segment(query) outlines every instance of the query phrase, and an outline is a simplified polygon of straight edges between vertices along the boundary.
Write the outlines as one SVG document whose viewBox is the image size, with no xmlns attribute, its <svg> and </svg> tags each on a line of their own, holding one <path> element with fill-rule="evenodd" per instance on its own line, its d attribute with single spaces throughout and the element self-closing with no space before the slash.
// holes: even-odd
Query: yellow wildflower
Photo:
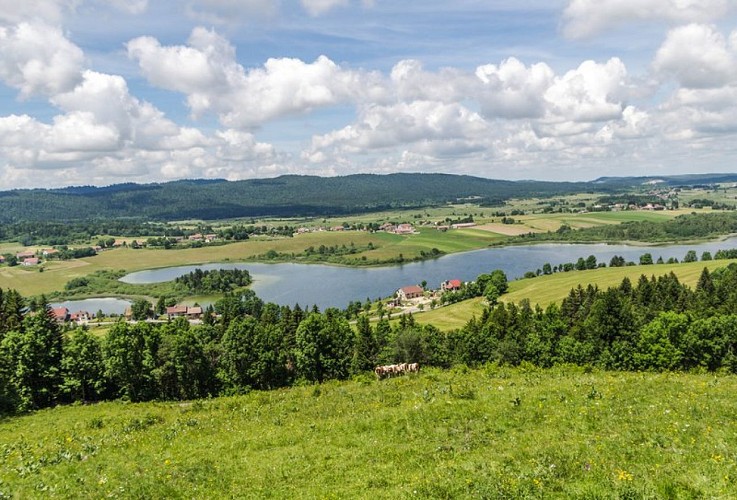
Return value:
<svg viewBox="0 0 737 500">
<path fill-rule="evenodd" d="M 616 470 L 617 474 L 617 479 L 621 481 L 632 481 L 634 476 L 630 473 L 622 469 L 618 469 Z"/>
</svg>

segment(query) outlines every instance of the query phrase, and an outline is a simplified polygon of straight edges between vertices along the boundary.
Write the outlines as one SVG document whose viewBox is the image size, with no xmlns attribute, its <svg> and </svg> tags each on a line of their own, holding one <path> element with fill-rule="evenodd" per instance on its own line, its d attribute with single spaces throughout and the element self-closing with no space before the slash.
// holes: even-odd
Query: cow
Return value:
<svg viewBox="0 0 737 500">
<path fill-rule="evenodd" d="M 374 372 L 379 380 L 386 378 L 404 374 L 407 373 L 419 373 L 419 363 L 402 363 L 398 364 L 379 366 L 375 366 Z"/>
</svg>

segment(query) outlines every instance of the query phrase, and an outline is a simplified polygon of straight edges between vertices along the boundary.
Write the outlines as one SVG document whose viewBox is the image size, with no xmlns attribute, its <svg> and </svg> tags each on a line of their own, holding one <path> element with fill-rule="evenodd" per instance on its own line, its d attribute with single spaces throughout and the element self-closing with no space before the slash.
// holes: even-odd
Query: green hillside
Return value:
<svg viewBox="0 0 737 500">
<path fill-rule="evenodd" d="M 586 183 L 494 180 L 468 176 L 444 174 L 393 174 L 387 175 L 357 174 L 343 177 L 286 176 L 270 179 L 256 179 L 239 181 L 211 180 L 189 180 L 155 184 L 123 184 L 104 187 L 76 187 L 57 189 L 17 190 L 0 192 L 0 222 L 60 220 L 82 220 L 90 218 L 118 218 L 133 217 L 148 220 L 216 219 L 239 217 L 278 216 L 306 216 L 356 213 L 401 207 L 422 207 L 468 199 L 478 203 L 495 205 L 514 197 L 551 196 L 584 191 L 591 187 Z"/>
<path fill-rule="evenodd" d="M 0 191 L 0 222 L 97 219 L 102 218 L 134 218 L 148 220 L 219 219 L 239 217 L 278 216 L 323 216 L 370 212 L 392 208 L 422 207 L 468 200 L 487 206 L 497 206 L 513 198 L 545 198 L 577 193 L 620 193 L 634 189 L 640 191 L 648 178 L 604 178 L 589 182 L 508 181 L 461 175 L 441 174 L 398 173 L 386 175 L 361 174 L 333 177 L 287 175 L 269 179 L 253 179 L 237 181 L 215 180 L 183 180 L 164 183 L 142 184 L 127 183 L 101 187 L 87 186 L 52 189 L 27 189 Z M 700 174 L 689 176 L 658 177 L 667 186 L 704 185 L 722 182 L 736 182 L 736 174 Z"/>
<path fill-rule="evenodd" d="M 0 421 L 0 496 L 14 498 L 405 498 L 730 498 L 737 488 L 737 436 L 731 423 L 736 410 L 737 378 L 731 376 L 593 372 L 577 369 L 537 370 L 529 368 L 503 369 L 491 365 L 482 370 L 429 371 L 379 382 L 369 378 L 195 402 L 130 404 L 120 403 L 60 407 Z"/>
</svg>

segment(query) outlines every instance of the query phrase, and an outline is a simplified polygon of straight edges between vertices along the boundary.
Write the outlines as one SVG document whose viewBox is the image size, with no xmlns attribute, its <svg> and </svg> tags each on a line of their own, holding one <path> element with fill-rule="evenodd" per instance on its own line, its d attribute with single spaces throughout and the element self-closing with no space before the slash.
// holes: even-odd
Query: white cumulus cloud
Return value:
<svg viewBox="0 0 737 500">
<path fill-rule="evenodd" d="M 617 58 L 612 58 L 603 65 L 590 60 L 582 63 L 577 69 L 569 71 L 561 77 L 556 78 L 555 82 L 544 94 L 545 99 L 550 105 L 549 114 L 556 118 L 561 118 L 567 121 L 584 123 L 589 122 L 595 122 L 619 118 L 623 108 L 621 100 L 626 90 L 626 68 L 622 61 Z"/>
<path fill-rule="evenodd" d="M 153 84 L 163 88 L 184 93 L 193 115 L 198 116 L 208 112 L 218 113 L 222 123 L 230 127 L 246 127 L 258 125 L 265 121 L 286 115 L 303 113 L 316 108 L 341 103 L 380 91 L 377 75 L 344 69 L 325 56 L 321 56 L 311 63 L 292 58 L 269 58 L 262 67 L 247 70 L 236 61 L 234 48 L 224 38 L 212 31 L 197 27 L 190 37 L 188 46 L 163 47 L 155 39 L 148 37 L 134 39 L 127 44 L 129 56 L 138 62 L 145 77 Z"/>
<path fill-rule="evenodd" d="M 546 91 L 552 86 L 554 79 L 554 72 L 546 63 L 538 63 L 528 67 L 515 58 L 510 58 L 497 65 L 490 64 L 479 66 L 476 70 L 476 77 L 483 83 L 480 95 L 480 102 L 485 115 L 491 117 L 518 118 L 529 118 L 538 117 L 544 114 L 546 105 L 544 98 Z"/>
<path fill-rule="evenodd" d="M 75 45 L 68 41 L 58 28 L 42 23 L 30 24 L 24 22 L 12 27 L 0 28 L 0 79 L 10 86 L 19 89 L 22 97 L 28 97 L 34 94 L 51 95 L 67 90 L 75 85 L 81 78 L 81 71 L 84 60 L 83 52 Z"/>
<path fill-rule="evenodd" d="M 344 153 L 355 153 L 401 146 L 419 145 L 426 149 L 430 143 L 439 144 L 454 140 L 454 148 L 458 150 L 478 149 L 475 142 L 487 132 L 487 125 L 479 115 L 458 104 L 448 104 L 430 101 L 414 101 L 410 103 L 400 103 L 388 106 L 370 106 L 363 110 L 357 123 L 327 134 L 313 137 L 311 151 L 306 153 L 305 157 L 321 158 L 322 155 L 312 156 L 321 151 L 332 150 Z M 463 147 L 457 141 L 462 139 Z"/>
<path fill-rule="evenodd" d="M 666 76 L 671 76 L 678 80 L 683 86 L 691 88 L 707 88 L 720 87 L 734 80 L 737 75 L 737 46 L 735 42 L 737 34 L 733 32 L 729 40 L 712 26 L 696 24 L 690 24 L 670 30 L 666 39 L 657 52 L 653 65 L 656 72 Z"/>
</svg>

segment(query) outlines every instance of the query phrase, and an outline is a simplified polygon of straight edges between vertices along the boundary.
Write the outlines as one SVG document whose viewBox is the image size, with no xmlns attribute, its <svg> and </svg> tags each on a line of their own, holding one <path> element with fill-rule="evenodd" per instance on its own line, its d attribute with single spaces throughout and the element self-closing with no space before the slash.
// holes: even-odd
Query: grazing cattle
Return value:
<svg viewBox="0 0 737 500">
<path fill-rule="evenodd" d="M 400 364 L 378 366 L 373 370 L 379 380 L 386 378 L 404 374 L 407 373 L 419 373 L 419 363 L 402 363 Z"/>
</svg>

